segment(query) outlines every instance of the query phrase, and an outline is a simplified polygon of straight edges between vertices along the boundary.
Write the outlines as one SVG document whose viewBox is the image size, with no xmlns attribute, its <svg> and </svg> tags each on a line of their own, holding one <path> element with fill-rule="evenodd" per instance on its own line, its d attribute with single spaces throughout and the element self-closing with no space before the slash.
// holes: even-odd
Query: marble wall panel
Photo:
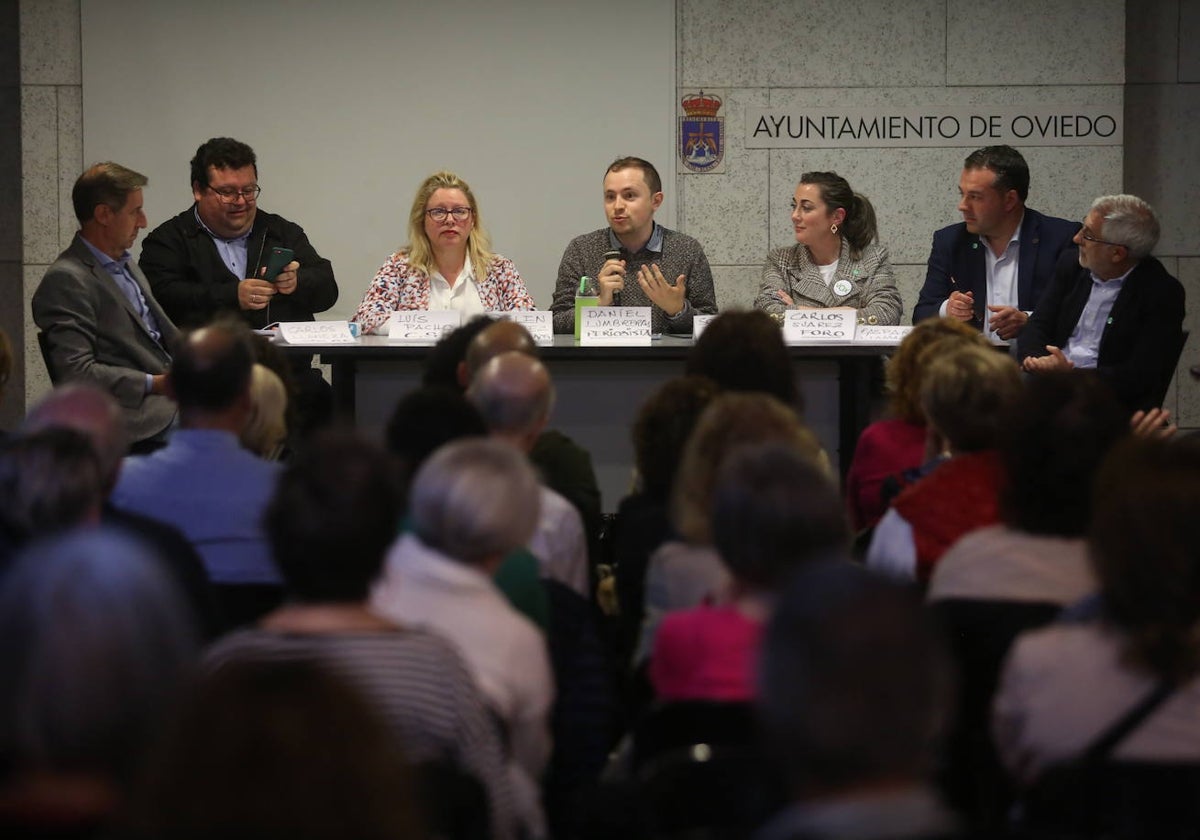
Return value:
<svg viewBox="0 0 1200 840">
<path fill-rule="evenodd" d="M 1179 424 L 1182 428 L 1200 429 L 1200 384 L 1188 374 L 1189 367 L 1200 364 L 1200 257 L 1180 257 L 1178 261 L 1176 275 L 1187 291 L 1187 302 L 1184 328 L 1190 331 L 1188 342 L 1185 346 L 1177 372 L 1175 386 L 1177 394 L 1176 413 Z"/>
<path fill-rule="evenodd" d="M 721 312 L 737 309 L 751 309 L 758 290 L 762 265 L 761 261 L 754 264 L 742 265 L 716 265 L 712 267 L 718 307 Z"/>
<path fill-rule="evenodd" d="M 49 264 L 61 250 L 59 246 L 58 127 L 57 98 L 55 88 L 47 86 L 23 86 L 21 93 L 21 130 L 22 146 L 24 262 L 28 264 Z"/>
<path fill-rule="evenodd" d="M 901 317 L 901 325 L 908 325 L 912 323 L 912 313 L 924 281 L 926 270 L 926 263 L 922 260 L 920 263 L 910 264 L 893 264 L 895 272 L 897 286 L 900 291 L 903 304 L 903 309 Z"/>
<path fill-rule="evenodd" d="M 1178 22 L 1179 41 L 1178 83 L 1200 83 L 1200 5 L 1193 0 L 1181 0 Z"/>
<path fill-rule="evenodd" d="M 1158 83 L 1174 83 L 1178 78 L 1180 59 L 1180 0 L 1139 0 L 1126 4 L 1126 83 L 1131 84 Z"/>
<path fill-rule="evenodd" d="M 18 0 L 0 0 L 0 86 L 17 86 L 20 82 L 20 16 Z"/>
<path fill-rule="evenodd" d="M 26 405 L 32 405 L 48 393 L 52 386 L 37 344 L 37 329 L 32 319 L 31 300 L 38 284 L 48 268 L 48 264 L 25 264 L 23 268 L 24 293 L 22 297 L 24 318 L 25 390 Z"/>
<path fill-rule="evenodd" d="M 31 2 L 20 3 L 21 57 L 21 79 L 25 85 L 76 85 L 82 83 L 82 72 L 80 26 L 80 0 L 38 0 Z"/>
<path fill-rule="evenodd" d="M 0 260 L 19 263 L 22 257 L 21 178 L 21 98 L 19 86 L 15 85 L 0 86 Z"/>
<path fill-rule="evenodd" d="M 67 247 L 79 226 L 74 213 L 71 197 L 73 185 L 83 170 L 82 86 L 61 86 L 57 88 L 58 104 L 58 206 L 59 210 L 58 227 L 58 239 L 60 250 Z M 136 170 L 137 164 L 131 164 Z"/>
<path fill-rule="evenodd" d="M 971 3 L 955 2 L 946 3 L 946 85 L 1039 85 L 1051 81 L 1057 84 L 1120 84 L 1124 82 L 1125 4 L 1122 0 L 1056 0 L 1052 4 L 1039 0 L 975 0 Z"/>
<path fill-rule="evenodd" d="M 1200 122 L 1200 85 L 1140 85 L 1131 88 L 1125 111 L 1127 126 L 1142 126 L 1143 130 L 1126 130 L 1125 189 L 1150 201 L 1159 212 L 1162 224 L 1162 236 L 1157 251 L 1166 254 L 1200 254 L 1200 227 L 1196 223 L 1196 212 L 1200 204 L 1200 147 L 1196 143 L 1195 128 Z"/>
<path fill-rule="evenodd" d="M 744 0 L 738 4 L 722 0 L 681 0 L 679 20 L 680 83 L 684 85 L 739 86 L 794 85 L 843 87 L 942 84 L 944 73 L 943 41 L 946 27 L 946 4 L 941 0 Z"/>
</svg>

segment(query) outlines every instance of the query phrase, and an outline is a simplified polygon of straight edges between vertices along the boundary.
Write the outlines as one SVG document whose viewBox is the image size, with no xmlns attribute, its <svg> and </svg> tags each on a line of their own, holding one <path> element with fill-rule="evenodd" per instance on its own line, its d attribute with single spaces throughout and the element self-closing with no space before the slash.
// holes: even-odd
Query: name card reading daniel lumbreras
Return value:
<svg viewBox="0 0 1200 840">
<path fill-rule="evenodd" d="M 579 311 L 583 319 L 580 340 L 581 345 L 617 345 L 638 346 L 651 344 L 651 307 L 596 306 L 583 308 Z"/>
<path fill-rule="evenodd" d="M 307 346 L 342 344 L 354 344 L 356 340 L 347 321 L 314 321 L 310 322 L 280 322 L 279 327 L 280 336 L 290 345 Z"/>
<path fill-rule="evenodd" d="M 388 323 L 389 327 L 388 338 L 389 342 L 435 343 L 446 333 L 458 328 L 462 322 L 461 312 L 454 310 L 403 310 L 391 313 Z"/>
<path fill-rule="evenodd" d="M 554 343 L 552 312 L 543 310 L 509 310 L 505 311 L 491 311 L 484 313 L 495 320 L 509 320 L 520 324 L 525 327 L 537 344 L 542 345 L 550 345 Z"/>
<path fill-rule="evenodd" d="M 857 324 L 857 310 L 846 307 L 787 310 L 784 325 L 784 339 L 789 344 L 798 344 L 848 343 L 853 340 Z"/>
</svg>

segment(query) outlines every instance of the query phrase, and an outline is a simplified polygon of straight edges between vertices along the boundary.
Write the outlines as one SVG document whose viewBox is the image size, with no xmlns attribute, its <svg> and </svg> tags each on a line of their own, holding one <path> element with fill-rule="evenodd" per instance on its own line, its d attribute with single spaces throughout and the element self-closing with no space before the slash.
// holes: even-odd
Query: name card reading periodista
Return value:
<svg viewBox="0 0 1200 840">
<path fill-rule="evenodd" d="M 877 345 L 892 345 L 899 344 L 912 330 L 913 326 L 900 326 L 858 325 L 854 339 L 855 343 L 861 343 Z"/>
<path fill-rule="evenodd" d="M 461 326 L 461 312 L 454 310 L 406 310 L 393 312 L 388 321 L 389 326 L 388 341 L 400 341 L 414 343 L 435 343 L 445 334 Z"/>
<path fill-rule="evenodd" d="M 789 344 L 849 343 L 855 335 L 857 316 L 857 311 L 851 307 L 826 308 L 787 310 L 784 325 L 784 339 Z"/>
<path fill-rule="evenodd" d="M 280 322 L 279 327 L 279 334 L 288 344 L 300 346 L 342 344 L 354 344 L 356 340 L 347 321 L 315 321 L 311 322 Z"/>
<path fill-rule="evenodd" d="M 651 344 L 651 307 L 642 307 L 597 306 L 584 308 L 579 311 L 583 318 L 580 339 L 581 345 L 619 345 L 638 346 Z"/>
<path fill-rule="evenodd" d="M 552 312 L 541 310 L 509 310 L 505 311 L 491 311 L 484 313 L 495 320 L 509 320 L 520 324 L 526 328 L 536 343 L 540 345 L 550 345 L 554 343 Z"/>
<path fill-rule="evenodd" d="M 704 330 L 716 316 L 711 314 L 697 314 L 693 316 L 693 340 L 699 339 Z"/>
</svg>

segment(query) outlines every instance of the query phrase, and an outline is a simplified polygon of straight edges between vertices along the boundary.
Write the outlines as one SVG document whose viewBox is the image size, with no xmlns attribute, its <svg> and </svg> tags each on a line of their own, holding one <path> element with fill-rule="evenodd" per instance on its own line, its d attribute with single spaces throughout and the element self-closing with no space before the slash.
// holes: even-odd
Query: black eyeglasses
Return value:
<svg viewBox="0 0 1200 840">
<path fill-rule="evenodd" d="M 216 194 L 218 198 L 222 203 L 229 204 L 235 203 L 239 197 L 243 199 L 248 203 L 255 201 L 261 192 L 261 187 L 255 186 L 238 189 L 230 187 L 218 188 L 207 185 L 210 190 Z"/>
<path fill-rule="evenodd" d="M 428 216 L 436 222 L 440 223 L 445 221 L 448 216 L 451 216 L 455 221 L 459 222 L 464 221 L 470 217 L 472 211 L 470 207 L 464 206 L 459 206 L 450 209 L 444 208 L 432 208 L 425 211 Z"/>
</svg>

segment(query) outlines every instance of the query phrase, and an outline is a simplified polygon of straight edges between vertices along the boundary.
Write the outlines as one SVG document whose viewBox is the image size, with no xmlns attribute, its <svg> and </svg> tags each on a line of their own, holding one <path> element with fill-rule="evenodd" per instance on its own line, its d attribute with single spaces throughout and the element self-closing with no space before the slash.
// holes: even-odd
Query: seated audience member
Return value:
<svg viewBox="0 0 1200 840">
<path fill-rule="evenodd" d="M 108 528 L 134 537 L 150 549 L 155 559 L 160 560 L 193 609 L 203 638 L 213 638 L 225 628 L 200 555 L 179 529 L 166 523 L 119 508 L 109 498 L 118 480 L 126 450 L 123 415 L 112 395 L 86 383 L 69 383 L 57 387 L 29 411 L 21 427 L 22 435 L 34 434 L 44 429 L 69 429 L 86 435 L 98 460 L 102 498 L 99 522 Z M 77 467 L 64 463 L 67 485 L 79 479 L 81 471 Z"/>
<path fill-rule="evenodd" d="M 828 475 L 813 464 L 810 458 L 779 442 L 737 447 L 726 457 L 716 477 L 712 505 L 713 543 L 731 577 L 728 600 L 721 605 L 703 605 L 666 614 L 658 628 L 649 673 L 657 697 L 664 701 L 689 700 L 744 701 L 753 699 L 761 629 L 772 611 L 777 594 L 796 567 L 809 559 L 848 549 L 849 533 L 842 504 Z"/>
<path fill-rule="evenodd" d="M 702 246 L 692 237 L 663 227 L 652 218 L 664 199 L 660 174 L 650 162 L 636 157 L 621 157 L 608 166 L 603 179 L 603 203 L 608 226 L 574 238 L 565 249 L 559 268 L 551 306 L 555 333 L 571 333 L 574 328 L 575 299 L 583 276 L 594 278 L 600 306 L 650 306 L 652 332 L 691 334 L 694 314 L 715 314 L 717 310 L 712 273 Z"/>
<path fill-rule="evenodd" d="M 926 464 L 926 419 L 920 403 L 920 392 L 927 365 L 931 358 L 953 346 L 941 342 L 985 343 L 979 332 L 954 319 L 936 318 L 921 322 L 901 342 L 895 353 L 886 363 L 885 372 L 886 387 L 889 394 L 888 416 L 867 426 L 859 437 L 845 482 L 845 491 L 852 527 L 857 532 L 873 528 L 886 511 L 888 502 L 884 497 L 885 481 Z"/>
<path fill-rule="evenodd" d="M 935 232 L 926 277 L 913 312 L 913 324 L 938 315 L 961 320 L 982 331 L 988 339 L 1013 340 L 1019 335 L 1049 285 L 1058 264 L 1072 248 L 1072 240 L 1079 223 L 1045 215 L 1025 206 L 1030 184 L 1030 170 L 1021 153 L 1007 145 L 982 147 L 966 157 L 959 183 L 960 201 L 957 208 L 964 220 Z"/>
<path fill-rule="evenodd" d="M 501 746 L 484 704 L 459 653 L 439 636 L 377 616 L 366 605 L 371 585 L 378 576 L 401 509 L 399 489 L 387 457 L 375 447 L 348 434 L 319 436 L 285 470 L 264 517 L 274 558 L 282 574 L 287 601 L 252 627 L 225 637 L 208 652 L 207 663 L 215 669 L 230 661 L 318 660 L 349 679 L 382 712 L 414 762 L 441 760 L 472 774 L 485 786 L 495 819 L 495 835 L 512 836 L 511 807 Z"/>
<path fill-rule="evenodd" d="M 999 522 L 999 495 L 1003 477 L 998 451 L 1005 408 L 1018 398 L 1022 387 L 1018 368 L 1010 357 L 995 350 L 965 345 L 930 360 L 921 389 L 921 404 L 928 422 L 928 454 L 944 452 L 950 456 L 925 477 L 903 490 L 876 527 L 867 555 L 867 565 L 897 577 L 926 583 L 944 552 L 967 532 Z"/>
<path fill-rule="evenodd" d="M 1094 369 L 1112 388 L 1129 411 L 1156 409 L 1181 350 L 1185 295 L 1183 287 L 1151 253 L 1159 238 L 1160 224 L 1152 206 L 1132 194 L 1097 197 L 1074 240 L 1078 246 L 1078 263 L 1061 266 L 1022 334 L 1018 346 L 1024 369 L 1032 373 L 1073 368 Z"/>
<path fill-rule="evenodd" d="M 165 376 L 178 330 L 159 304 L 146 279 L 128 254 L 146 220 L 143 210 L 143 187 L 148 183 L 144 175 L 108 161 L 92 166 L 75 181 L 71 201 L 81 226 L 70 245 L 48 269 L 32 298 L 33 319 L 44 336 L 51 376 L 58 380 L 84 379 L 114 395 L 125 414 L 127 431 L 135 445 L 151 447 L 162 443 L 175 418 L 177 408 L 165 391 Z"/>
<path fill-rule="evenodd" d="M 150 455 L 127 458 L 112 497 L 115 505 L 177 526 L 200 553 L 217 594 L 221 611 L 232 627 L 251 622 L 277 606 L 282 597 L 279 574 L 271 556 L 261 522 L 262 514 L 274 491 L 280 464 L 263 460 L 240 447 L 239 438 L 250 415 L 250 383 L 253 362 L 248 330 L 236 322 L 220 322 L 189 333 L 179 344 L 169 374 L 169 386 L 180 407 L 180 426 L 166 447 Z"/>
<path fill-rule="evenodd" d="M 394 737 L 385 714 L 346 680 L 314 663 L 301 661 L 232 662 L 203 676 L 167 724 L 165 737 L 155 749 L 139 789 L 129 827 L 131 837 L 161 840 L 194 840 L 205 837 L 304 838 L 311 840 L 373 840 L 422 837 L 421 810 L 403 743 Z"/>
<path fill-rule="evenodd" d="M 619 503 L 611 534 L 619 624 L 618 655 L 621 662 L 629 662 L 642 624 L 645 596 L 645 579 L 650 557 L 656 549 L 674 536 L 669 516 L 670 495 L 686 443 L 702 412 L 719 392 L 717 385 L 706 377 L 687 376 L 667 381 L 644 402 L 635 420 L 631 435 L 635 459 L 635 483 L 633 492 Z"/>
<path fill-rule="evenodd" d="M 469 346 L 473 338 L 497 320 L 487 315 L 476 315 L 467 320 L 459 327 L 444 334 L 432 347 L 425 359 L 421 382 L 423 387 L 441 387 L 463 391 L 469 383 L 469 378 L 465 377 L 465 361 Z"/>
<path fill-rule="evenodd" d="M 287 435 L 286 417 L 288 404 L 287 392 L 283 382 L 275 372 L 260 363 L 254 363 L 252 371 L 250 388 L 251 414 L 239 437 L 242 446 L 249 451 L 268 460 L 277 460 L 282 451 Z"/>
<path fill-rule="evenodd" d="M 547 719 L 554 699 L 554 687 L 544 637 L 532 623 L 511 608 L 490 578 L 507 553 L 528 543 L 538 520 L 539 484 L 527 459 L 513 446 L 497 440 L 463 440 L 442 447 L 425 462 L 413 481 L 408 508 L 413 531 L 400 536 L 389 552 L 384 573 L 370 601 L 379 614 L 408 625 L 427 627 L 447 637 L 462 653 L 478 687 L 505 728 L 510 749 L 510 769 L 518 811 L 527 830 L 542 831 L 537 783 L 552 749 Z"/>
<path fill-rule="evenodd" d="M 1098 578 L 1102 605 L 1099 620 L 1060 623 L 1018 637 L 1005 666 L 994 706 L 994 737 L 1002 762 L 1021 784 L 1033 783 L 1049 766 L 1078 757 L 1157 688 L 1169 689 L 1159 706 L 1110 749 L 1110 760 L 1200 764 L 1200 643 L 1195 630 L 1200 623 L 1200 562 L 1194 528 L 1200 517 L 1200 450 L 1194 440 L 1176 443 L 1134 440 L 1118 445 L 1098 472 L 1087 548 Z"/>
<path fill-rule="evenodd" d="M 940 804 L 929 782 L 938 738 L 950 714 L 950 670 L 944 653 L 912 594 L 847 562 L 825 562 L 802 569 L 782 597 L 765 632 L 758 705 L 764 737 L 785 778 L 794 801 L 755 835 L 762 840 L 858 838 L 862 840 L 931 840 L 958 836 L 954 816 Z"/>
<path fill-rule="evenodd" d="M 853 191 L 846 179 L 834 172 L 807 172 L 802 175 L 791 202 L 791 221 L 796 244 L 770 252 L 764 267 L 755 308 L 780 317 L 788 309 L 847 307 L 857 310 L 857 323 L 871 325 L 899 325 L 903 306 L 886 247 L 879 243 L 875 211 L 869 199 Z"/>
<path fill-rule="evenodd" d="M 990 739 L 990 709 L 1001 667 L 1012 641 L 1022 631 L 1051 622 L 1061 609 L 1093 593 L 1098 586 L 1086 555 L 1084 537 L 1091 518 L 1091 489 L 1095 473 L 1108 451 L 1130 433 L 1125 413 L 1104 382 L 1084 371 L 1043 375 L 1030 381 L 1018 400 L 1007 410 L 1000 452 L 1006 480 L 1001 493 L 1002 523 L 968 533 L 945 553 L 932 574 L 928 596 L 935 614 L 941 620 L 959 668 L 959 710 L 950 742 L 949 761 L 944 775 L 954 805 L 973 818 L 995 829 L 1002 827 L 1009 804 L 1007 786 Z"/>
<path fill-rule="evenodd" d="M 122 813 L 134 778 L 145 751 L 196 656 L 195 633 L 176 588 L 143 547 L 119 535 L 91 529 L 43 541 L 25 551 L 0 584 L 0 794 L 0 834 L 7 837 L 102 837 Z"/>
<path fill-rule="evenodd" d="M 732 311 L 721 314 L 708 325 L 689 353 L 685 370 L 688 375 L 709 377 L 724 391 L 766 393 L 797 411 L 803 410 L 803 398 L 797 383 L 793 364 L 778 324 L 763 313 L 755 311 Z"/>
<path fill-rule="evenodd" d="M 479 410 L 492 436 L 511 445 L 527 456 L 548 422 L 555 396 L 552 382 L 545 366 L 535 358 L 518 352 L 507 352 L 494 357 L 475 373 L 466 395 Z M 560 581 L 588 600 L 592 596 L 586 541 L 580 514 L 564 497 L 543 484 L 540 488 L 539 519 L 528 548 L 539 560 L 542 577 Z"/>
<path fill-rule="evenodd" d="M 694 607 L 704 603 L 721 604 L 728 600 L 729 573 L 712 544 L 711 508 L 717 470 L 725 456 L 736 446 L 751 443 L 783 442 L 828 473 L 828 459 L 812 432 L 800 423 L 794 411 L 769 395 L 726 393 L 713 400 L 700 417 L 685 448 L 672 493 L 671 519 L 679 538 L 662 544 L 651 557 L 646 576 L 643 626 L 633 663 L 637 667 L 650 655 L 661 616 L 670 611 Z"/>
<path fill-rule="evenodd" d="M 441 171 L 429 176 L 418 189 L 411 208 L 408 227 L 409 244 L 388 258 L 368 287 L 353 319 L 363 333 L 386 332 L 389 315 L 398 310 L 457 310 L 467 317 L 490 311 L 536 308 L 513 261 L 490 251 L 490 241 L 483 225 L 476 199 L 467 183 L 451 172 Z"/>
</svg>

